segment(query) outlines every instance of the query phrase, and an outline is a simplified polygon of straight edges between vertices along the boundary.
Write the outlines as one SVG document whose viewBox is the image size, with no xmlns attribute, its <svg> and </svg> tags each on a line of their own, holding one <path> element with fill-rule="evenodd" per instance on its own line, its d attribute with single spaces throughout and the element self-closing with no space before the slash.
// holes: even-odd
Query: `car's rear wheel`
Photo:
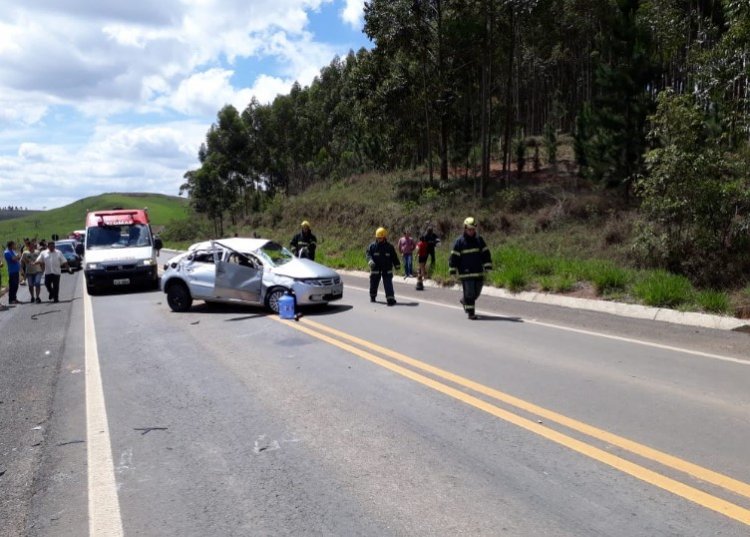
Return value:
<svg viewBox="0 0 750 537">
<path fill-rule="evenodd" d="M 265 301 L 266 307 L 276 314 L 280 313 L 279 312 L 279 299 L 285 294 L 287 290 L 283 288 L 275 288 L 270 290 L 266 296 Z"/>
<path fill-rule="evenodd" d="M 183 283 L 173 283 L 168 288 L 166 292 L 168 305 L 174 312 L 185 312 L 189 310 L 192 304 L 192 298 L 188 289 Z"/>
</svg>

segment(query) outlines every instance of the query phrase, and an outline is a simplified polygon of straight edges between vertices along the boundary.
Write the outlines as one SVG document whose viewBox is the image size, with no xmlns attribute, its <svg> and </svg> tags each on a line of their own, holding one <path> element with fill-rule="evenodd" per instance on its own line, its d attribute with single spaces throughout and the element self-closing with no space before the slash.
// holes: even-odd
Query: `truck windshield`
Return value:
<svg viewBox="0 0 750 537">
<path fill-rule="evenodd" d="M 121 225 L 92 227 L 87 230 L 86 249 L 100 249 L 134 247 L 144 247 L 152 245 L 151 235 L 148 225 L 144 224 L 132 224 L 128 225 Z"/>
</svg>

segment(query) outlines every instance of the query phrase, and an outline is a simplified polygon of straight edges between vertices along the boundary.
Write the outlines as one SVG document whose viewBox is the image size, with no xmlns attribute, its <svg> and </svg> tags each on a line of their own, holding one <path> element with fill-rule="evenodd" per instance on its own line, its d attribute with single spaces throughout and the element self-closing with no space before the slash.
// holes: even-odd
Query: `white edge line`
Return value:
<svg viewBox="0 0 750 537">
<path fill-rule="evenodd" d="M 123 537 L 123 530 L 116 484 L 109 429 L 102 383 L 91 300 L 90 296 L 84 290 L 84 319 L 85 341 L 86 385 L 86 406 L 89 528 L 89 537 Z"/>
<path fill-rule="evenodd" d="M 654 348 L 693 355 L 711 359 L 733 363 L 746 366 L 750 366 L 750 360 L 745 360 L 737 358 L 672 346 L 637 339 L 618 336 L 587 330 L 563 326 L 529 319 L 521 318 L 525 324 L 526 323 L 591 336 L 599 337 L 622 342 L 633 343 Z M 419 302 L 452 309 L 461 310 L 458 306 L 417 298 Z M 345 288 L 363 292 L 370 292 L 365 288 L 348 285 Z"/>
</svg>

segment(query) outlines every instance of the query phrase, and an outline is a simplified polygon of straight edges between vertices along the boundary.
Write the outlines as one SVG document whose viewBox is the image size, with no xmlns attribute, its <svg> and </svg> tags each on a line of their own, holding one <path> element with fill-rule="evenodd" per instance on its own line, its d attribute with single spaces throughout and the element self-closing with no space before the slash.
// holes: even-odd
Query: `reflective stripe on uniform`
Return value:
<svg viewBox="0 0 750 537">
<path fill-rule="evenodd" d="M 473 278 L 484 277 L 483 273 L 469 273 L 465 274 L 461 274 L 459 275 L 459 279 L 464 279 Z"/>
<path fill-rule="evenodd" d="M 466 249 L 462 251 L 462 254 L 479 253 L 482 251 L 478 248 L 472 248 L 470 249 Z"/>
</svg>

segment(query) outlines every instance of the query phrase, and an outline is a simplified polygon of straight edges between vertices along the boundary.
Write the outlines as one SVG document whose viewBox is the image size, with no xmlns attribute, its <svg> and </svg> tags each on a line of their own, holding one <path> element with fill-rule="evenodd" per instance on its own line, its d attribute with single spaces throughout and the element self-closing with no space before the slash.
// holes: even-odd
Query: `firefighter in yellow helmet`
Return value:
<svg viewBox="0 0 750 537">
<path fill-rule="evenodd" d="M 392 306 L 396 304 L 395 294 L 393 287 L 393 269 L 400 270 L 400 261 L 393 245 L 387 241 L 387 232 L 385 228 L 379 227 L 375 233 L 375 241 L 370 244 L 366 250 L 366 257 L 370 271 L 370 298 L 371 302 L 375 302 L 380 281 L 382 278 L 388 306 Z"/>
<path fill-rule="evenodd" d="M 461 302 L 469 319 L 476 319 L 475 306 L 476 299 L 480 296 L 482 290 L 485 272 L 492 269 L 492 264 L 490 251 L 482 237 L 478 235 L 476 220 L 472 217 L 467 217 L 464 221 L 464 233 L 455 242 L 449 261 L 449 273 L 458 276 L 463 288 L 463 297 Z"/>
<path fill-rule="evenodd" d="M 317 240 L 315 236 L 311 231 L 310 223 L 305 219 L 300 225 L 301 231 L 294 236 L 291 241 L 290 244 L 292 252 L 298 257 L 306 257 L 314 261 L 317 244 Z"/>
</svg>

